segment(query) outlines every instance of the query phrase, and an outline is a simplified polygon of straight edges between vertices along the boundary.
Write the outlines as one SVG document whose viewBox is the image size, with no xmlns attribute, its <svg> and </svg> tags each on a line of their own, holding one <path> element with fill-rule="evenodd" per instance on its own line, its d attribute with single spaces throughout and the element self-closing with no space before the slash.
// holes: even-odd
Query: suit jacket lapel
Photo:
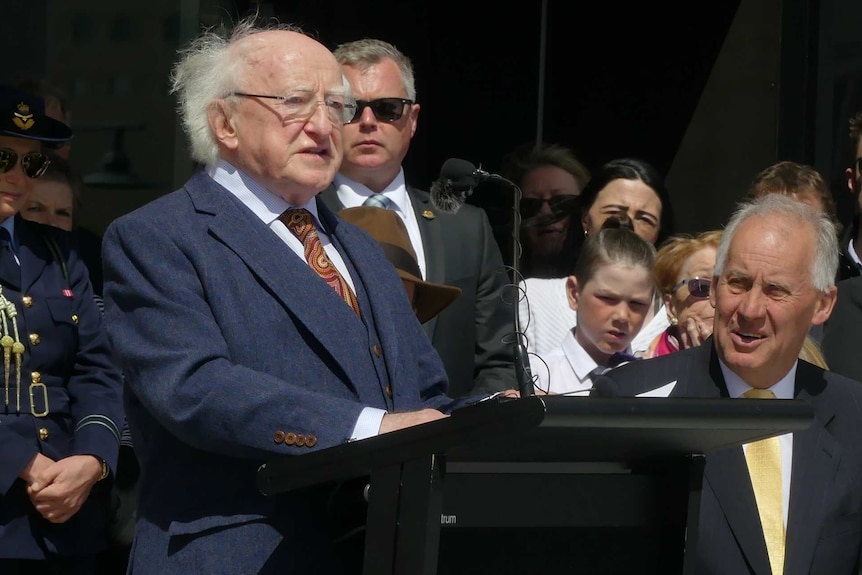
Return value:
<svg viewBox="0 0 862 575">
<path fill-rule="evenodd" d="M 841 459 L 841 447 L 826 428 L 834 415 L 834 410 L 819 398 L 826 385 L 823 371 L 809 364 L 799 361 L 796 378 L 796 397 L 807 400 L 814 407 L 815 415 L 812 425 L 806 430 L 793 434 L 793 460 L 785 562 L 787 575 L 801 575 L 809 572 L 815 549 L 820 533 L 813 525 L 822 525 L 823 501 L 833 482 Z"/>
<path fill-rule="evenodd" d="M 407 185 L 407 191 L 409 195 L 422 240 L 425 257 L 426 281 L 441 284 L 445 283 L 445 252 L 444 247 L 446 243 L 436 212 L 431 204 L 429 195 Z M 436 330 L 437 318 L 436 316 L 423 325 L 424 330 L 432 341 Z M 430 213 L 436 216 L 430 218 L 425 216 Z"/>
<path fill-rule="evenodd" d="M 757 511 L 757 507 L 742 446 L 738 446 L 709 453 L 706 459 L 704 479 L 712 490 L 728 525 L 731 529 L 754 573 L 765 575 L 770 575 L 771 571 L 764 538 Z M 709 355 L 709 380 L 693 381 L 698 395 L 694 395 L 691 391 L 685 395 L 700 397 L 729 397 L 712 339 L 699 346 L 703 353 Z"/>
<path fill-rule="evenodd" d="M 335 327 L 340 325 L 354 313 L 345 305 L 322 305 L 321 302 L 341 300 L 333 290 L 323 282 L 309 266 L 293 254 L 278 237 L 235 197 L 204 174 L 200 174 L 187 183 L 186 188 L 197 210 L 212 216 L 209 228 L 213 235 L 234 251 L 269 290 L 321 343 L 324 348 L 330 350 L 345 349 L 340 340 L 344 332 Z M 353 358 L 339 354 L 332 356 L 351 380 Z"/>
<path fill-rule="evenodd" d="M 19 239 L 19 244 L 17 253 L 21 268 L 20 286 L 23 288 L 22 293 L 28 292 L 45 269 L 46 265 L 54 260 L 46 245 L 41 233 L 36 231 L 34 226 L 27 223 L 17 214 L 15 225 Z M 66 289 L 65 285 L 60 289 Z M 57 292 L 57 296 L 62 295 Z"/>
</svg>

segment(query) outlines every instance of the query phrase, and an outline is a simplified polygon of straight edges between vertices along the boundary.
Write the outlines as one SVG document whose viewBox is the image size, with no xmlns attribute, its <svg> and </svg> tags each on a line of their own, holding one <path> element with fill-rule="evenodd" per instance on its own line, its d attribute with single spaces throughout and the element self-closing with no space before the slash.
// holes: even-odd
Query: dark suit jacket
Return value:
<svg viewBox="0 0 862 575">
<path fill-rule="evenodd" d="M 811 402 L 816 417 L 809 429 L 794 433 L 792 469 L 785 562 L 785 575 L 855 575 L 860 572 L 862 545 L 862 388 L 859 383 L 800 360 L 797 369 L 795 397 Z M 770 568 L 753 492 L 742 447 L 708 453 L 706 460 L 697 548 L 698 575 L 735 575 L 746 574 L 769 575 Z M 729 397 L 713 344 L 710 339 L 705 345 L 665 356 L 624 365 L 597 379 L 596 388 L 622 396 L 632 396 L 677 381 L 670 397 Z"/>
<path fill-rule="evenodd" d="M 320 277 L 238 199 L 201 172 L 188 181 L 185 187 L 113 222 L 104 235 L 105 300 L 109 334 L 119 356 L 127 384 L 127 415 L 141 466 L 137 531 L 131 559 L 132 573 L 330 573 L 336 570 L 311 499 L 291 494 L 264 498 L 255 487 L 259 465 L 278 456 L 297 455 L 347 442 L 363 407 L 370 406 L 395 412 L 447 404 L 445 370 L 417 320 L 393 267 L 371 236 L 336 217 L 319 203 L 319 216 L 349 268 L 362 312 L 362 321 Z"/>
<path fill-rule="evenodd" d="M 462 292 L 455 302 L 425 324 L 425 330 L 442 359 L 450 382 L 449 395 L 460 396 L 517 388 L 511 345 L 502 343 L 513 332 L 514 320 L 510 294 L 502 293 L 509 281 L 487 217 L 481 208 L 464 204 L 455 215 L 439 211 L 432 205 L 427 192 L 408 186 L 407 190 L 416 216 L 425 252 L 427 281 L 460 287 Z M 333 186 L 321 193 L 321 197 L 330 209 L 337 211 L 344 208 Z"/>
<path fill-rule="evenodd" d="M 38 452 L 56 461 L 72 455 L 90 454 L 103 459 L 115 471 L 123 417 L 120 374 L 112 363 L 100 311 L 96 306 L 85 266 L 74 249 L 70 234 L 56 228 L 27 221 L 16 215 L 17 254 L 20 264 L 20 275 L 0 278 L 2 293 L 16 308 L 19 337 L 25 348 L 21 369 L 19 398 L 15 362 L 11 360 L 9 405 L 0 398 L 0 558 L 43 559 L 46 551 L 68 556 L 94 555 L 107 545 L 108 480 L 97 484 L 79 512 L 64 524 L 54 524 L 41 517 L 28 497 L 25 483 L 17 477 Z M 59 250 L 58 259 L 49 250 L 45 237 L 52 238 Z M 5 378 L 0 371 L 0 396 L 4 395 Z M 68 283 L 63 272 L 64 265 L 68 274 Z"/>
<path fill-rule="evenodd" d="M 821 345 L 827 364 L 831 370 L 862 382 L 862 362 L 859 355 L 862 338 L 862 277 L 850 277 L 837 283 L 838 293 L 835 307 L 828 321 L 824 326 Z"/>
</svg>

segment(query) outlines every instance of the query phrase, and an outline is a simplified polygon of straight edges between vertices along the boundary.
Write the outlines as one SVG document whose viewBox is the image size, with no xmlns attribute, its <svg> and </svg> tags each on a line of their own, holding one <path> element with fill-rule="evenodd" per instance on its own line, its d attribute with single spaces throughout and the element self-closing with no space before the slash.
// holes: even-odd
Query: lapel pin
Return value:
<svg viewBox="0 0 862 575">
<path fill-rule="evenodd" d="M 430 210 L 425 210 L 422 212 L 422 216 L 427 220 L 432 220 L 436 217 L 434 213 Z"/>
</svg>

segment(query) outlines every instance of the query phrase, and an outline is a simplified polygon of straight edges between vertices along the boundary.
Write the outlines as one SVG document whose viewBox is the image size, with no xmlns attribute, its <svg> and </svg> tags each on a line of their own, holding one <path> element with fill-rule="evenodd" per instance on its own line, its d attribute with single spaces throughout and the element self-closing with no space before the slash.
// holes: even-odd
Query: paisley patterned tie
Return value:
<svg viewBox="0 0 862 575">
<path fill-rule="evenodd" d="M 351 288 L 326 254 L 320 241 L 311 213 L 304 209 L 290 209 L 283 213 L 279 218 L 292 233 L 303 243 L 305 258 L 312 269 L 322 277 L 327 284 L 335 290 L 354 311 L 361 318 L 359 306 L 356 296 Z"/>
</svg>

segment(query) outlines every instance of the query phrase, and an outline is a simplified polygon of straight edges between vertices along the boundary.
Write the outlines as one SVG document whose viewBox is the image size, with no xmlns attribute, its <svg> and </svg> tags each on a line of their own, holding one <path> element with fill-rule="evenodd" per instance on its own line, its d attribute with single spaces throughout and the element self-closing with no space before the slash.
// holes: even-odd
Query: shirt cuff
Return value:
<svg viewBox="0 0 862 575">
<path fill-rule="evenodd" d="M 371 407 L 365 407 L 360 414 L 355 425 L 349 441 L 355 441 L 378 435 L 381 423 L 384 416 L 387 412 L 383 410 Z"/>
</svg>

